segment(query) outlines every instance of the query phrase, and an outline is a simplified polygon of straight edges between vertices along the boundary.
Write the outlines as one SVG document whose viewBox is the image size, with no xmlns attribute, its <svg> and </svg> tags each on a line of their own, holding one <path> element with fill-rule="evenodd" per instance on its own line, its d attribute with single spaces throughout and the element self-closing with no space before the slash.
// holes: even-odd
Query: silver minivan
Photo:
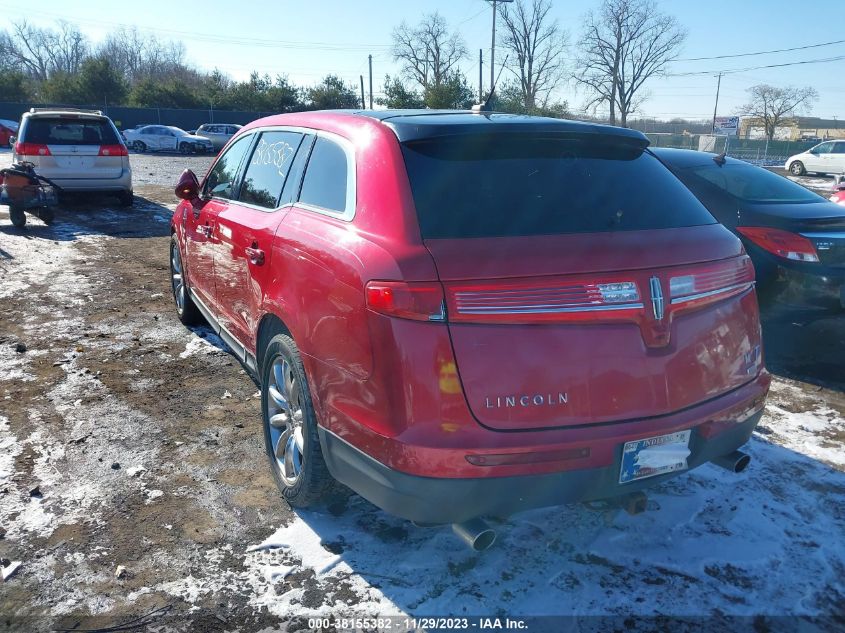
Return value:
<svg viewBox="0 0 845 633">
<path fill-rule="evenodd" d="M 788 158 L 784 166 L 792 174 L 798 176 L 810 172 L 822 174 L 845 174 L 845 140 L 832 140 L 823 142 L 799 154 L 794 155 Z"/>
<path fill-rule="evenodd" d="M 99 192 L 112 193 L 118 197 L 123 206 L 131 206 L 133 198 L 132 176 L 127 149 L 120 135 L 110 118 L 95 110 L 55 109 L 32 109 L 23 115 L 13 151 L 13 162 L 24 161 L 32 163 L 37 173 L 58 185 L 65 192 Z"/>
</svg>

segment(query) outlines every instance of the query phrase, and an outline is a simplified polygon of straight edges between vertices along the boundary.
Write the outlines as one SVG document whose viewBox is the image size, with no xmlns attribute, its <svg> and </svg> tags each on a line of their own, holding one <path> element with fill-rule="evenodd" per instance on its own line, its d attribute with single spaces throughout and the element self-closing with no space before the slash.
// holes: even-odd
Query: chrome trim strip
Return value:
<svg viewBox="0 0 845 633">
<path fill-rule="evenodd" d="M 816 232 L 800 233 L 800 235 L 807 238 L 822 239 L 841 239 L 845 240 L 845 230 L 840 232 Z"/>
<path fill-rule="evenodd" d="M 458 312 L 461 314 L 476 314 L 480 315 L 501 314 L 536 314 L 559 313 L 593 312 L 598 311 L 614 311 L 632 309 L 643 309 L 643 303 L 632 303 L 630 304 L 604 305 L 600 306 L 570 307 L 541 307 L 515 306 L 507 308 L 501 307 L 479 308 L 471 308 L 463 309 L 458 305 Z"/>
<path fill-rule="evenodd" d="M 671 304 L 674 305 L 727 292 L 743 288 L 749 289 L 755 285 L 755 282 L 745 282 L 728 286 L 710 291 L 674 298 L 671 300 Z"/>
</svg>

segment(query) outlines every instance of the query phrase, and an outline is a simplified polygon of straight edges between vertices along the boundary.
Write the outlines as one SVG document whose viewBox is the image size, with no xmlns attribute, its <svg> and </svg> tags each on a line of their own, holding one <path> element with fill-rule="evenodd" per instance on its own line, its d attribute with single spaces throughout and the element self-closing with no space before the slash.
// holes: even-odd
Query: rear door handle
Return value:
<svg viewBox="0 0 845 633">
<path fill-rule="evenodd" d="M 264 251 L 260 249 L 254 243 L 253 247 L 246 247 L 245 252 L 250 262 L 255 265 L 263 265 L 265 259 L 265 255 Z"/>
</svg>

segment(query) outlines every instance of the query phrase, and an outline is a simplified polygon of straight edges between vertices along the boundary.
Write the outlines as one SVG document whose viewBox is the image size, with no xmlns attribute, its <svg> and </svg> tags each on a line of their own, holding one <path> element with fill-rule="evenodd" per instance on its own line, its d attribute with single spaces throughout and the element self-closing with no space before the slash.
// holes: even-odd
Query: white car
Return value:
<svg viewBox="0 0 845 633">
<path fill-rule="evenodd" d="M 797 176 L 812 172 L 820 174 L 840 174 L 845 173 L 845 140 L 824 141 L 802 153 L 794 155 L 788 158 L 784 166 L 790 173 Z"/>
<path fill-rule="evenodd" d="M 151 151 L 177 151 L 185 154 L 195 152 L 212 152 L 214 148 L 212 142 L 208 139 L 191 134 L 177 127 L 157 125 L 150 125 L 130 130 L 124 130 L 123 135 L 129 147 L 138 152 Z"/>
</svg>

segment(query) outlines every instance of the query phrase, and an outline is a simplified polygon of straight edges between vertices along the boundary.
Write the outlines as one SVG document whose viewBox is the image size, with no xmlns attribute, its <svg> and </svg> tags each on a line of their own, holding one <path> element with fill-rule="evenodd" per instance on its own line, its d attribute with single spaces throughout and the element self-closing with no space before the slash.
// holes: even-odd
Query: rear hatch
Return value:
<svg viewBox="0 0 845 633">
<path fill-rule="evenodd" d="M 52 116 L 32 116 L 26 120 L 15 148 L 15 154 L 30 162 L 34 163 L 39 174 L 52 180 L 98 180 L 119 178 L 128 166 L 127 152 L 115 128 L 107 118 L 81 114 L 63 114 Z"/>
<path fill-rule="evenodd" d="M 750 381 L 760 370 L 760 332 L 751 265 L 741 246 L 655 158 L 643 150 L 645 142 L 629 138 L 545 134 L 537 137 L 524 134 L 416 140 L 402 145 L 424 242 L 434 258 L 445 294 L 447 319 L 461 383 L 476 420 L 493 429 L 510 430 L 566 427 L 662 415 L 708 400 Z"/>
</svg>

